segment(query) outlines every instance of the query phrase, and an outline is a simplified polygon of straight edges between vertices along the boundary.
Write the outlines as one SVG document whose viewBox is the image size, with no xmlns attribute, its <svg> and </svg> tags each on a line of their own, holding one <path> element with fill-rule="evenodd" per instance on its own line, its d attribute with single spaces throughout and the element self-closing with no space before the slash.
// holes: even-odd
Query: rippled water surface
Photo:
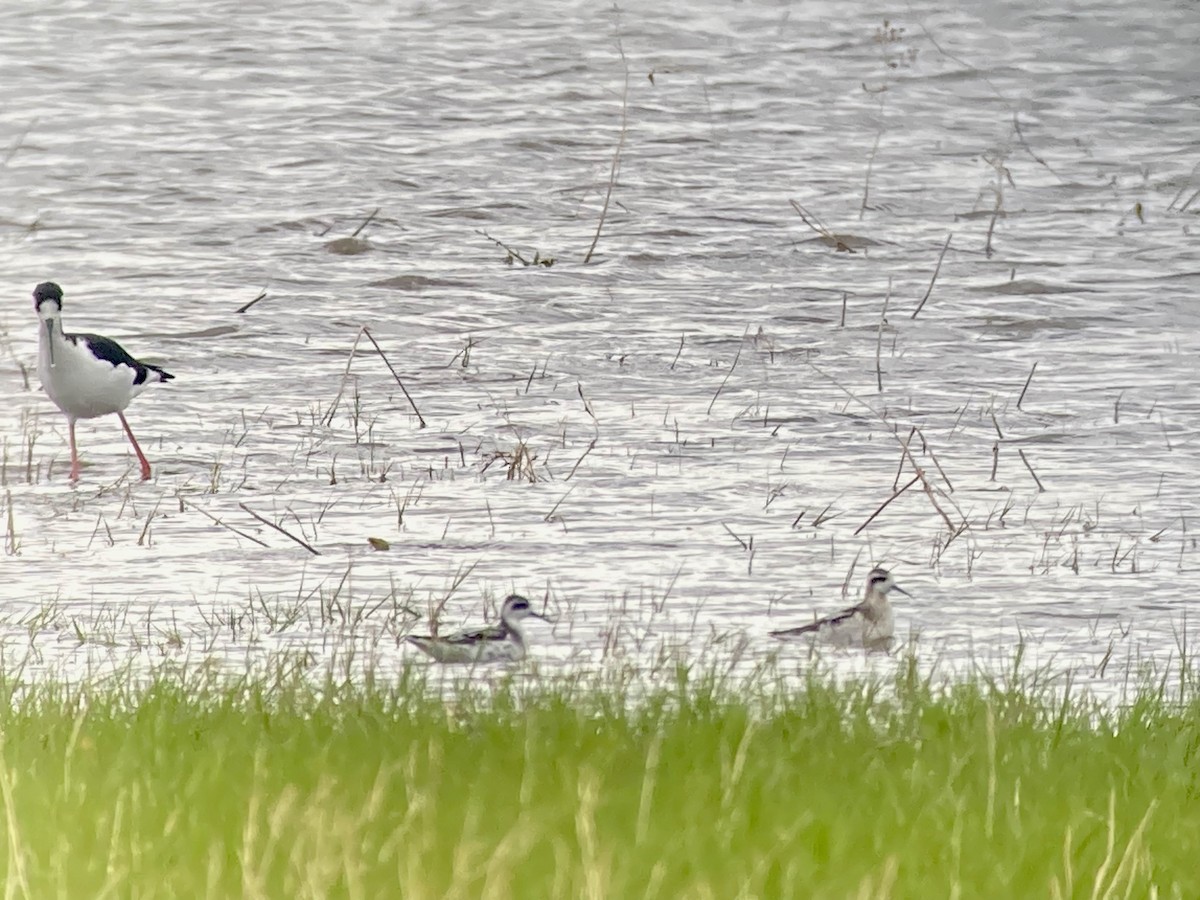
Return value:
<svg viewBox="0 0 1200 900">
<path fill-rule="evenodd" d="M 208 3 L 188 12 L 163 3 L 15 2 L 0 7 L 0 225 L 4 403 L 5 652 L 31 668 L 286 653 L 311 663 L 362 651 L 388 666 L 408 657 L 398 638 L 440 605 L 444 628 L 482 617 L 511 589 L 545 601 L 557 624 L 531 628 L 536 658 L 586 666 L 613 655 L 647 667 L 669 656 L 807 659 L 765 633 L 844 606 L 872 563 L 889 566 L 915 599 L 899 597 L 898 628 L 947 665 L 1009 656 L 1022 641 L 1039 662 L 1072 667 L 1101 686 L 1127 679 L 1130 664 L 1171 665 L 1190 628 L 1200 456 L 1199 19 L 1191 2 L 905 4 L 884 22 L 873 4 L 680 4 L 654 9 L 535 2 L 498 10 L 472 4 Z M 143 484 L 115 417 L 80 424 L 84 479 L 69 484 L 65 421 L 38 386 L 32 286 L 46 279 L 64 285 L 67 328 L 105 333 L 178 377 L 136 400 L 128 416 L 156 470 Z M 362 329 L 365 325 L 413 398 L 419 417 Z M 905 444 L 924 476 L 872 518 L 915 474 Z"/>
</svg>

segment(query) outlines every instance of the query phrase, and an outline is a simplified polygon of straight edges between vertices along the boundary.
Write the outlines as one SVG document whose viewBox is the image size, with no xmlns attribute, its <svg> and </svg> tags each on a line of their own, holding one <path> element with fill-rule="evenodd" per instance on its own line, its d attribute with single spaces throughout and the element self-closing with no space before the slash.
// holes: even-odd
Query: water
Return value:
<svg viewBox="0 0 1200 900">
<path fill-rule="evenodd" d="M 1075 670 L 1104 690 L 1138 664 L 1171 665 L 1188 630 L 1200 419 L 1197 116 L 1200 23 L 1190 5 L 1055 2 L 947 11 L 917 3 L 883 18 L 868 4 L 716 4 L 653 10 L 539 3 L 501 11 L 465 4 L 213 3 L 187 13 L 156 3 L 8 3 L 0 11 L 0 100 L 3 381 L 6 655 L 37 671 L 288 655 L 312 666 L 363 653 L 390 667 L 409 655 L 398 639 L 444 600 L 443 628 L 478 619 L 511 589 L 546 601 L 559 623 L 530 629 L 539 661 L 583 667 L 615 655 L 633 666 L 728 652 L 752 661 L 780 649 L 765 633 L 844 606 L 872 563 L 887 564 L 916 599 L 899 598 L 898 628 L 946 666 L 1007 657 L 1023 641 L 1037 662 Z M 156 469 L 142 485 L 115 418 L 80 425 L 85 478 L 70 486 L 64 421 L 37 386 L 32 286 L 50 278 L 65 287 L 67 328 L 102 331 L 178 377 L 136 400 L 129 417 Z M 616 182 L 593 259 L 586 266 L 622 129 L 623 58 L 628 67 L 627 116 Z M 945 519 L 918 483 L 859 528 L 913 473 L 900 454 L 910 445 Z M 411 394 L 426 428 L 365 336 L 367 325 Z M 801 220 L 792 200 L 854 252 L 839 252 Z M 533 481 L 505 474 L 522 443 L 532 456 Z M 493 240 L 555 264 L 514 266 Z M 952 239 L 928 299 L 915 317 L 948 234 Z"/>
</svg>

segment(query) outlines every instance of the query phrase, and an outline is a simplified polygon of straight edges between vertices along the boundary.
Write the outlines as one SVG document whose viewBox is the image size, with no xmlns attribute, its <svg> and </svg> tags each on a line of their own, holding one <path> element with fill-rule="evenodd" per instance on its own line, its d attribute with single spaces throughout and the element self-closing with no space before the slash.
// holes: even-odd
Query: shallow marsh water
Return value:
<svg viewBox="0 0 1200 900">
<path fill-rule="evenodd" d="M 909 4 L 883 22 L 870 4 L 708 4 L 659 10 L 537 3 L 496 11 L 465 4 L 213 3 L 188 13 L 153 4 L 13 3 L 0 10 L 2 328 L 6 654 L 32 673 L 283 653 L 326 664 L 357 651 L 390 668 L 410 655 L 397 639 L 446 598 L 444 627 L 476 619 L 512 589 L 546 601 L 558 624 L 531 630 L 540 663 L 587 667 L 613 655 L 646 667 L 665 656 L 809 659 L 803 648 L 780 648 L 765 632 L 843 606 L 873 562 L 892 568 L 915 599 L 899 598 L 898 626 L 943 666 L 1007 659 L 1022 641 L 1038 662 L 1076 671 L 1102 691 L 1125 682 L 1129 665 L 1172 666 L 1190 630 L 1200 403 L 1196 142 L 1200 25 L 1190 4 L 974 3 L 957 12 Z M 178 378 L 136 400 L 129 418 L 156 470 L 142 485 L 115 418 L 80 425 L 84 479 L 70 486 L 64 421 L 37 386 L 32 286 L 49 279 L 65 287 L 67 328 L 108 334 Z M 917 483 L 857 531 L 912 473 L 900 449 L 917 426 L 910 445 L 956 535 Z M 593 259 L 582 264 L 600 216 L 622 127 L 623 55 L 629 78 L 619 172 Z M 425 428 L 365 337 L 342 381 L 361 326 L 368 326 L 420 409 Z M 855 252 L 840 252 L 803 223 L 793 199 Z M 505 476 L 520 441 L 529 449 L 535 481 Z M 482 233 L 555 265 L 522 267 Z M 311 545 L 318 556 L 250 515 L 251 510 Z M 922 304 L 947 235 L 953 236 L 927 301 Z"/>
</svg>

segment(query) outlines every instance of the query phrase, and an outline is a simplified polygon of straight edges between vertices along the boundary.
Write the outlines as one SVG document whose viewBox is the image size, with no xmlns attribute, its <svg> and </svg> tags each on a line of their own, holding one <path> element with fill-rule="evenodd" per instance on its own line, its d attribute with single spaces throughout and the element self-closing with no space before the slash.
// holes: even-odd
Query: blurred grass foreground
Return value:
<svg viewBox="0 0 1200 900">
<path fill-rule="evenodd" d="M 451 691 L 414 667 L 387 684 L 173 675 L 75 685 L 6 685 L 0 749 L 6 897 L 459 897 L 630 898 L 1051 896 L 1200 897 L 1199 705 L 1190 679 L 1132 689 L 1125 703 L 1104 704 L 1032 676 L 978 677 L 935 686 L 910 663 L 893 676 L 844 682 L 815 674 L 789 684 L 762 677 L 749 686 L 683 668 L 656 687 L 598 675 L 566 679 L 464 676 Z"/>
</svg>

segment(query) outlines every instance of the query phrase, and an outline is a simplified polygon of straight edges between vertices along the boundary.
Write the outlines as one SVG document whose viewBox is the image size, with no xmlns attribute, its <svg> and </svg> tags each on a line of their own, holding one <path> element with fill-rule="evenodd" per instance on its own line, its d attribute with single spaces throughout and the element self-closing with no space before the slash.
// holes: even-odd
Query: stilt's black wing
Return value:
<svg viewBox="0 0 1200 900">
<path fill-rule="evenodd" d="M 141 384 L 149 378 L 151 372 L 157 373 L 159 380 L 165 381 L 175 378 L 160 367 L 138 361 L 114 340 L 103 336 L 91 334 L 72 334 L 64 336 L 77 346 L 80 341 L 85 342 L 87 347 L 96 358 L 108 362 L 114 366 L 125 365 L 136 372 L 133 384 Z"/>
</svg>

